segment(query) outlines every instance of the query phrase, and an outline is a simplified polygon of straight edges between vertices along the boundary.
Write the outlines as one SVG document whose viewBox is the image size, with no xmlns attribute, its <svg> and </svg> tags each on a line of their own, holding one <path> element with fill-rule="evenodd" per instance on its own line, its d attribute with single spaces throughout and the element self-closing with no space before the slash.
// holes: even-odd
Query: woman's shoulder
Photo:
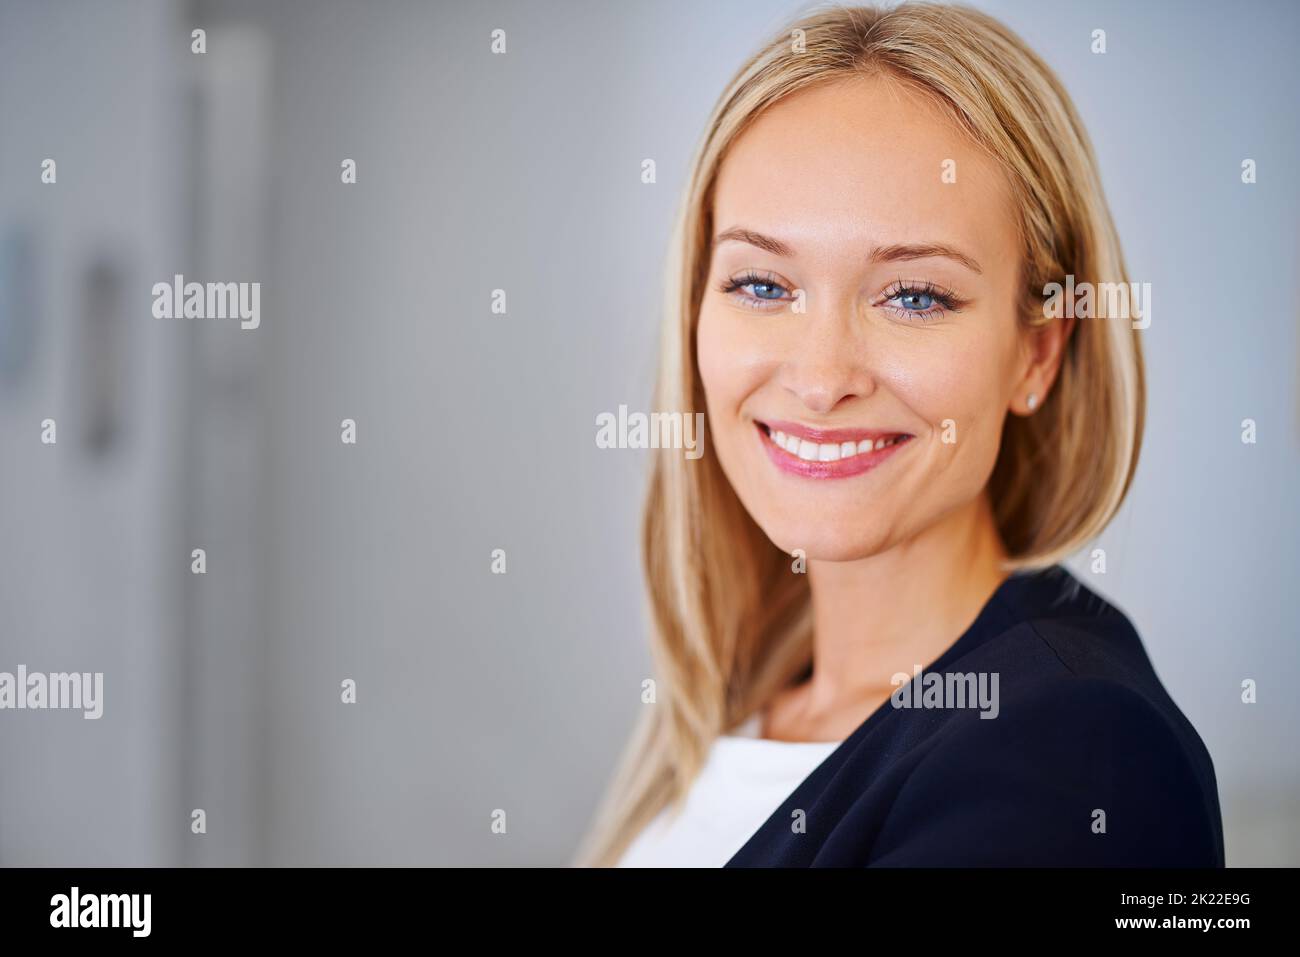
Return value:
<svg viewBox="0 0 1300 957">
<path fill-rule="evenodd" d="M 890 833 L 908 837 L 899 843 L 900 863 L 1004 864 L 1054 866 L 1223 866 L 1222 828 L 1212 767 L 1161 709 L 1133 686 L 1110 678 L 1070 674 L 1042 680 L 1002 701 L 996 719 L 957 722 L 939 736 L 908 778 L 882 839 L 883 863 L 890 863 Z M 935 824 L 926 818 L 938 805 L 949 809 Z"/>
<path fill-rule="evenodd" d="M 945 722 L 910 774 L 879 843 L 883 863 L 1021 864 L 1087 866 L 1223 866 L 1222 826 L 1213 763 L 1198 734 L 1159 681 L 1134 626 L 1120 610 L 1061 569 L 1026 578 L 1001 595 L 1011 613 L 1002 636 L 952 667 L 956 670 L 991 668 L 1003 671 L 996 710 Z M 946 809 L 936 822 L 932 817 L 937 805 Z"/>
<path fill-rule="evenodd" d="M 998 594 L 1007 612 L 1001 646 L 996 643 L 987 646 L 988 658 L 1021 665 L 1012 669 L 1009 689 L 1024 708 L 1051 707 L 1062 693 L 1084 712 L 1120 707 L 1121 700 L 1138 709 L 1153 727 L 1173 726 L 1174 735 L 1203 750 L 1199 736 L 1173 700 L 1157 674 L 1144 643 L 1131 619 L 1116 605 L 1082 583 L 1064 567 L 1058 565 L 1025 578 Z"/>
</svg>

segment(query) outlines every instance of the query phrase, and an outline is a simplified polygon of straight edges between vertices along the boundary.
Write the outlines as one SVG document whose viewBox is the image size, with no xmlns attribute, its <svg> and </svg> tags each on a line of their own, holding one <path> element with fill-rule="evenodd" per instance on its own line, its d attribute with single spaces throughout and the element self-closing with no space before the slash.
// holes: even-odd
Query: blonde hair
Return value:
<svg viewBox="0 0 1300 957">
<path fill-rule="evenodd" d="M 1067 93 L 1050 69 L 1012 31 L 983 13 L 959 6 L 908 3 L 889 10 L 838 7 L 813 11 L 779 33 L 743 66 L 716 105 L 694 160 L 669 249 L 661 362 L 654 405 L 661 409 L 706 409 L 695 354 L 695 324 L 710 263 L 713 185 L 728 145 L 766 108 L 790 94 L 829 80 L 882 73 L 932 96 L 967 134 L 1000 163 L 1012 186 L 1024 252 L 1024 323 L 1044 322 L 1043 291 L 1048 282 L 1128 282 L 1121 247 L 1105 201 L 1090 141 Z M 657 702 L 643 713 L 574 863 L 598 866 L 614 864 L 641 828 L 670 803 L 678 810 L 715 737 L 745 720 L 811 665 L 811 615 L 807 576 L 789 574 L 789 557 L 771 543 L 744 510 L 713 455 L 695 461 L 663 453 L 655 459 L 643 516 L 644 567 L 653 619 L 652 657 L 657 676 Z M 1049 566 L 1084 546 L 1104 529 L 1123 501 L 1136 467 L 1144 417 L 1144 373 L 1138 334 L 1126 320 L 1077 321 L 1049 396 L 1031 417 L 1008 416 L 988 491 L 1011 571 Z"/>
</svg>

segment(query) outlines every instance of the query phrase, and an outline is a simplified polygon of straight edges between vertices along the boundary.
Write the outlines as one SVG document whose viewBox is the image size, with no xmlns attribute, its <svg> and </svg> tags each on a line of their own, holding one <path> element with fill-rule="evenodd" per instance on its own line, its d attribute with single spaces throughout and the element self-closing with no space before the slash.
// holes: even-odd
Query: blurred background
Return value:
<svg viewBox="0 0 1300 957">
<path fill-rule="evenodd" d="M 0 712 L 0 865 L 567 864 L 635 719 L 650 666 L 638 564 L 637 515 L 648 459 L 595 448 L 596 414 L 649 407 L 665 242 L 692 148 L 723 85 L 760 41 L 804 7 L 790 2 L 221 2 L 0 0 L 0 670 L 104 672 L 104 717 L 92 722 L 71 711 Z M 1206 741 L 1218 773 L 1229 865 L 1300 865 L 1299 618 L 1294 604 L 1300 553 L 1297 265 L 1300 8 L 1290 3 L 1170 3 L 979 2 L 1017 31 L 1063 76 L 1093 136 L 1133 279 L 1153 283 L 1153 324 L 1145 331 L 1151 407 L 1138 478 L 1123 512 L 1102 539 L 1108 573 L 1074 570 L 1135 620 L 1163 682 Z M 180 273 L 196 281 L 260 281 L 262 325 L 152 318 L 152 286 Z M 43 419 L 57 420 L 58 444 L 40 443 Z M 507 290 L 507 315 L 492 314 L 492 289 Z M 342 419 L 357 421 L 356 445 L 340 443 Z M 206 550 L 207 574 L 191 575 L 192 549 Z M 490 832 L 493 810 L 508 812 L 508 835 Z M 1240 442 L 1242 419 L 1257 421 L 1257 444 Z M 192 809 L 206 810 L 207 834 L 191 834 Z M 356 681 L 357 704 L 339 703 L 343 680 Z M 1257 161 L 1258 183 L 1241 183 L 1243 159 Z M 1090 53 L 1092 30 L 1106 30 L 1107 53 Z M 1240 702 L 1246 678 L 1258 682 L 1258 704 Z M 343 160 L 357 162 L 357 184 L 340 183 Z M 491 574 L 493 549 L 506 551 L 507 574 Z M 640 182 L 643 159 L 656 160 L 657 183 Z M 490 53 L 494 29 L 505 30 L 507 54 Z M 57 161 L 57 183 L 41 183 L 44 159 Z M 192 30 L 206 31 L 206 54 L 191 53 Z"/>
</svg>

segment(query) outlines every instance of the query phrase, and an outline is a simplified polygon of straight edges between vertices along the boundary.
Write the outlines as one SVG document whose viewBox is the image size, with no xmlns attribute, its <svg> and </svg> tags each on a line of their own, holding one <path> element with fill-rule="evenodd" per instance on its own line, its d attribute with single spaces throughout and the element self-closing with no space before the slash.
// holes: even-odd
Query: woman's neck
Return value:
<svg viewBox="0 0 1300 957">
<path fill-rule="evenodd" d="M 915 538 L 872 558 L 848 562 L 809 562 L 814 623 L 813 674 L 799 694 L 803 721 L 812 722 L 819 713 L 828 717 L 853 706 L 853 701 L 882 701 L 894 687 L 890 678 L 901 672 L 911 675 L 916 666 L 925 667 L 941 655 L 968 627 L 1006 576 L 999 563 L 1006 555 L 985 496 L 980 496 L 969 507 L 953 512 Z"/>
</svg>

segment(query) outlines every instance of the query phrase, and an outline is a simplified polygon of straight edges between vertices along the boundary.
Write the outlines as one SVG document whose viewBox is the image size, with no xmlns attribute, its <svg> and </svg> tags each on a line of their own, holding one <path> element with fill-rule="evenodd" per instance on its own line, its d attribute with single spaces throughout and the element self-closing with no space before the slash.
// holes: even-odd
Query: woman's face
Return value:
<svg viewBox="0 0 1300 957">
<path fill-rule="evenodd" d="M 887 78 L 860 78 L 799 92 L 768 109 L 733 145 L 722 163 L 714 197 L 714 248 L 698 323 L 697 352 L 713 446 L 724 471 L 748 512 L 778 547 L 834 562 L 866 557 L 907 541 L 955 510 L 977 504 L 996 460 L 1007 409 L 1024 412 L 1027 391 L 1044 395 L 1029 344 L 1017 321 L 1020 254 L 1009 187 L 1000 171 L 929 100 Z"/>
</svg>

